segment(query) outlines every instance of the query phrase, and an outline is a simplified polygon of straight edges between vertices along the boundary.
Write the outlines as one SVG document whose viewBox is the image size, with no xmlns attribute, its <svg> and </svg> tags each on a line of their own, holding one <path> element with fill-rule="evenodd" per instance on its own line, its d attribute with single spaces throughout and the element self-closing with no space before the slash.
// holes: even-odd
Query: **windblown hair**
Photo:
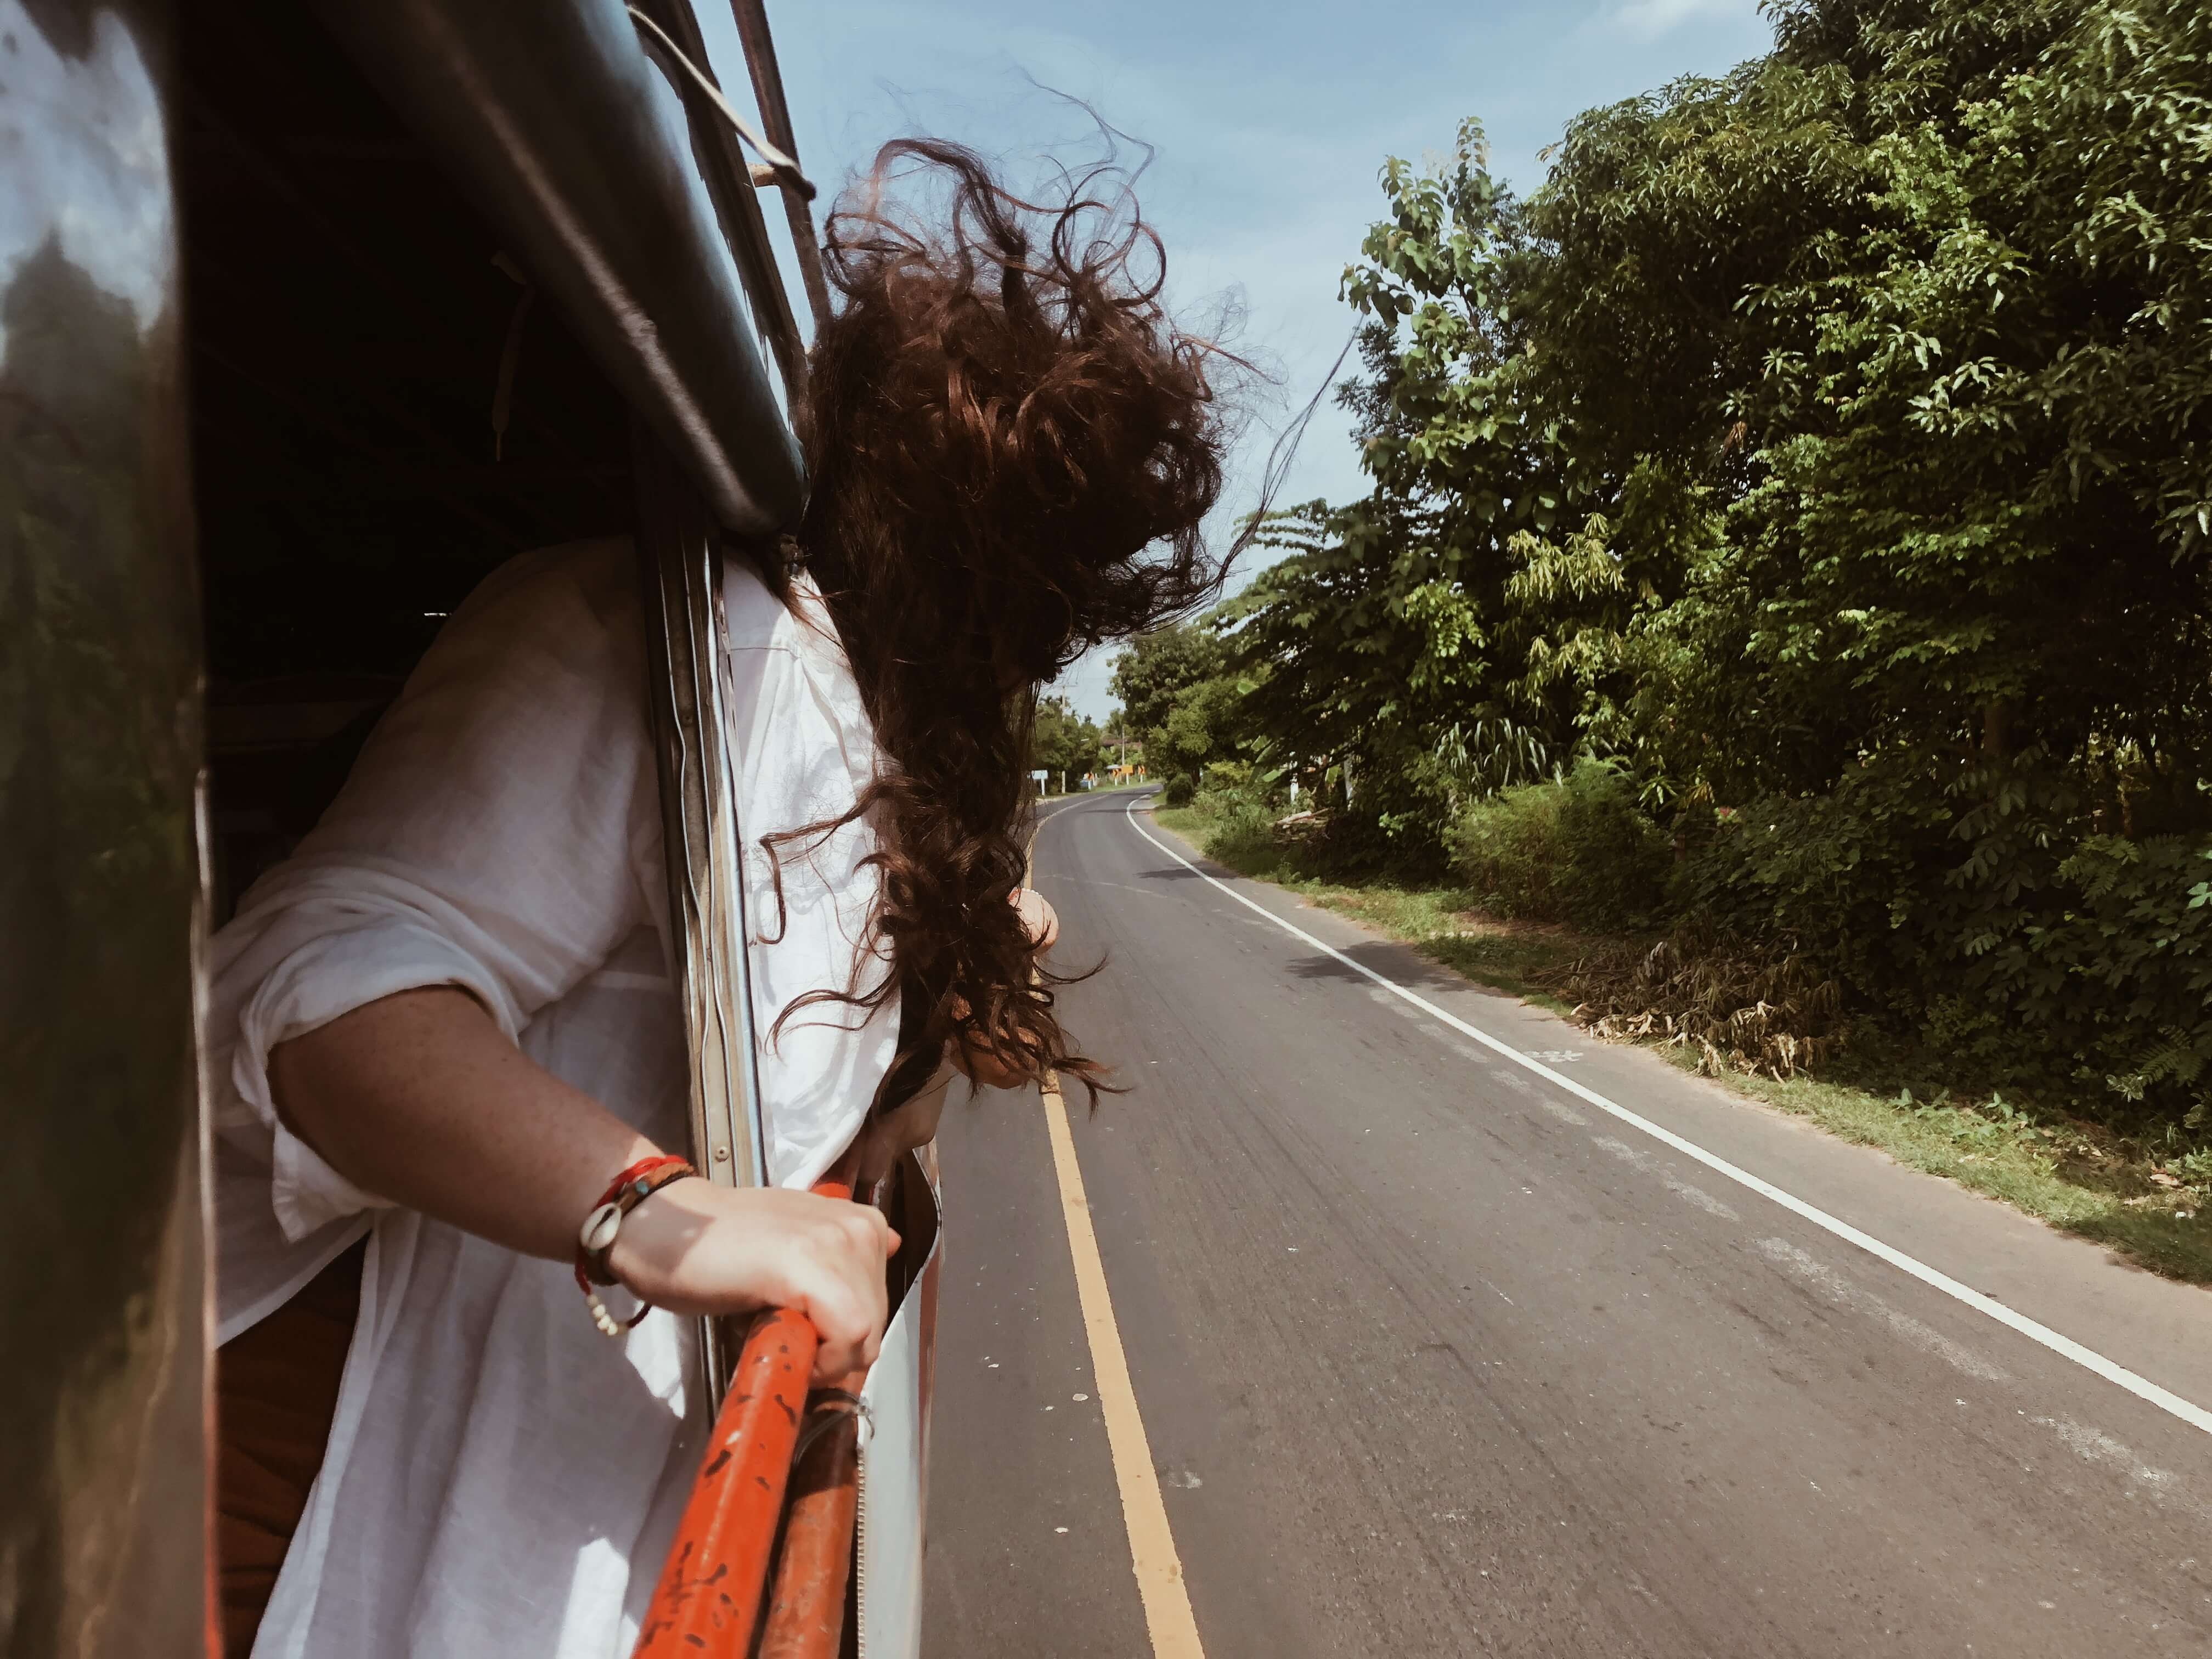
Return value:
<svg viewBox="0 0 2212 1659">
<path fill-rule="evenodd" d="M 1162 305 L 1163 252 L 1117 171 L 1103 167 L 1075 178 L 1060 202 L 1043 206 L 1010 195 L 978 155 L 953 143 L 908 139 L 888 145 L 840 201 L 824 228 L 828 274 L 842 302 L 817 334 L 803 429 L 812 484 L 797 556 L 823 591 L 888 763 L 857 807 L 879 827 L 882 896 L 875 926 L 896 968 L 893 983 L 835 999 L 871 1006 L 900 995 L 907 1026 L 886 1093 L 927 1075 L 952 1041 L 986 1046 L 1034 1072 L 1050 1066 L 1097 1091 L 1103 1068 L 1073 1050 L 1054 1013 L 1055 976 L 1042 970 L 1010 896 L 1024 878 L 1024 787 L 1036 688 L 1091 647 L 1187 611 L 1218 590 L 1224 565 L 1208 556 L 1200 526 L 1221 490 L 1227 422 L 1208 368 L 1222 359 L 1212 343 L 1180 331 Z M 936 210 L 900 212 L 890 189 L 920 183 Z"/>
</svg>

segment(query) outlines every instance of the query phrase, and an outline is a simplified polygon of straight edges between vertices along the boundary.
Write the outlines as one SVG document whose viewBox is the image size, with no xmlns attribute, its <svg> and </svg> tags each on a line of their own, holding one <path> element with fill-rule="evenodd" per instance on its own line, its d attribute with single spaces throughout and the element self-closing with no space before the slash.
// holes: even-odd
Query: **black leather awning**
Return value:
<svg viewBox="0 0 2212 1659">
<path fill-rule="evenodd" d="M 738 197 L 757 222 L 749 180 L 730 174 L 733 146 L 707 144 L 645 49 L 623 0 L 319 0 L 320 17 L 401 117 L 472 198 L 621 393 L 690 474 L 708 503 L 729 529 L 757 535 L 790 527 L 805 501 L 800 449 L 778 398 L 754 318 L 788 329 L 789 309 L 772 272 L 755 270 L 750 295 L 732 252 L 732 235 L 756 267 L 763 261 L 738 227 L 727 235 L 714 204 Z M 676 0 L 652 9 L 685 26 L 671 33 L 696 40 L 696 25 Z"/>
</svg>

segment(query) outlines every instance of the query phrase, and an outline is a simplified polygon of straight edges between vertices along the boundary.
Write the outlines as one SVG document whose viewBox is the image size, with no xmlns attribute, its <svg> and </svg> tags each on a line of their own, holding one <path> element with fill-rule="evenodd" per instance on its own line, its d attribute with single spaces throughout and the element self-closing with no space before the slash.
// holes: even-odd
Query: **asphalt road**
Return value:
<svg viewBox="0 0 2212 1659">
<path fill-rule="evenodd" d="M 1218 890 L 1139 832 L 1172 840 L 1117 794 L 1053 807 L 1035 845 L 1036 880 L 1061 915 L 1060 965 L 1108 964 L 1064 995 L 1070 1027 L 1133 1087 L 1090 1113 L 1069 1102 L 1075 1145 L 1130 1374 L 1205 1653 L 1213 1659 L 1294 1656 L 2089 1656 L 2212 1655 L 2212 1434 L 1482 1046 Z M 932 1469 L 928 1644 L 932 1659 L 1151 1654 L 1041 1107 L 1033 1091 L 952 1106 L 942 1139 L 949 1211 Z M 1232 883 L 1265 908 L 1507 1046 L 2196 1407 L 2212 1406 L 2212 1295 L 2157 1280 L 1987 1201 L 1847 1146 L 1457 978 L 1275 889 Z"/>
</svg>

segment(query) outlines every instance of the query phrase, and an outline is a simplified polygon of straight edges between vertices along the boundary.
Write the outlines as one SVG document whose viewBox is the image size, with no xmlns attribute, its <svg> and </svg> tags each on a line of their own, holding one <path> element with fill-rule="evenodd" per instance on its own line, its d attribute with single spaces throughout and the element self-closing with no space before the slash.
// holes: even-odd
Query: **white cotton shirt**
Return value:
<svg viewBox="0 0 2212 1659">
<path fill-rule="evenodd" d="M 325 1457 L 252 1650 L 264 1659 L 629 1659 L 709 1425 L 692 1382 L 694 1322 L 658 1311 L 616 1341 L 596 1330 L 567 1264 L 528 1258 L 374 1198 L 347 1181 L 278 1122 L 265 1075 L 272 1047 L 399 989 L 450 983 L 472 991 L 525 1054 L 672 1150 L 686 1142 L 685 1044 L 672 971 L 657 775 L 647 728 L 639 582 L 629 543 L 608 540 L 526 555 L 495 572 L 453 617 L 370 738 L 343 791 L 294 857 L 257 883 L 216 940 L 209 1043 L 215 1087 L 219 1341 L 247 1329 L 366 1231 L 362 1302 Z M 725 586 L 725 645 L 771 1172 L 780 1185 L 811 1185 L 853 1139 L 895 1052 L 896 998 L 871 1014 L 835 1003 L 805 1011 L 769 1039 L 775 1016 L 805 992 L 879 983 L 885 965 L 865 942 L 878 888 L 866 820 L 781 856 L 781 907 L 760 836 L 843 815 L 874 775 L 878 754 L 854 679 L 817 595 L 802 580 L 789 610 L 734 561 Z"/>
</svg>

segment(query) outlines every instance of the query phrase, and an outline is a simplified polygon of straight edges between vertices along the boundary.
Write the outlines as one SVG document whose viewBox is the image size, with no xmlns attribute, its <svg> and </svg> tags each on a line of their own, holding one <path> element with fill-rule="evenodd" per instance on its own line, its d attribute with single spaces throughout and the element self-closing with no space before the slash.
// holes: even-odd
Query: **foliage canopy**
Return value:
<svg viewBox="0 0 2212 1659">
<path fill-rule="evenodd" d="M 1409 864 L 1437 863 L 1471 805 L 1594 756 L 1619 766 L 1679 848 L 1678 899 L 1747 930 L 1802 939 L 1873 1005 L 1992 1055 L 2021 1053 L 2077 1091 L 2203 1121 L 2212 1083 L 2212 10 L 2190 0 L 1781 0 L 1775 51 L 1720 80 L 1686 80 L 1576 119 L 1537 192 L 1517 201 L 1489 175 L 1474 122 L 1442 167 L 1384 167 L 1387 207 L 1343 282 L 1363 318 L 1363 377 L 1347 390 L 1373 490 L 1351 506 L 1300 507 L 1268 526 L 1285 558 L 1216 617 L 1239 680 L 1247 743 L 1263 762 L 1326 757 L 1342 816 Z"/>
</svg>

